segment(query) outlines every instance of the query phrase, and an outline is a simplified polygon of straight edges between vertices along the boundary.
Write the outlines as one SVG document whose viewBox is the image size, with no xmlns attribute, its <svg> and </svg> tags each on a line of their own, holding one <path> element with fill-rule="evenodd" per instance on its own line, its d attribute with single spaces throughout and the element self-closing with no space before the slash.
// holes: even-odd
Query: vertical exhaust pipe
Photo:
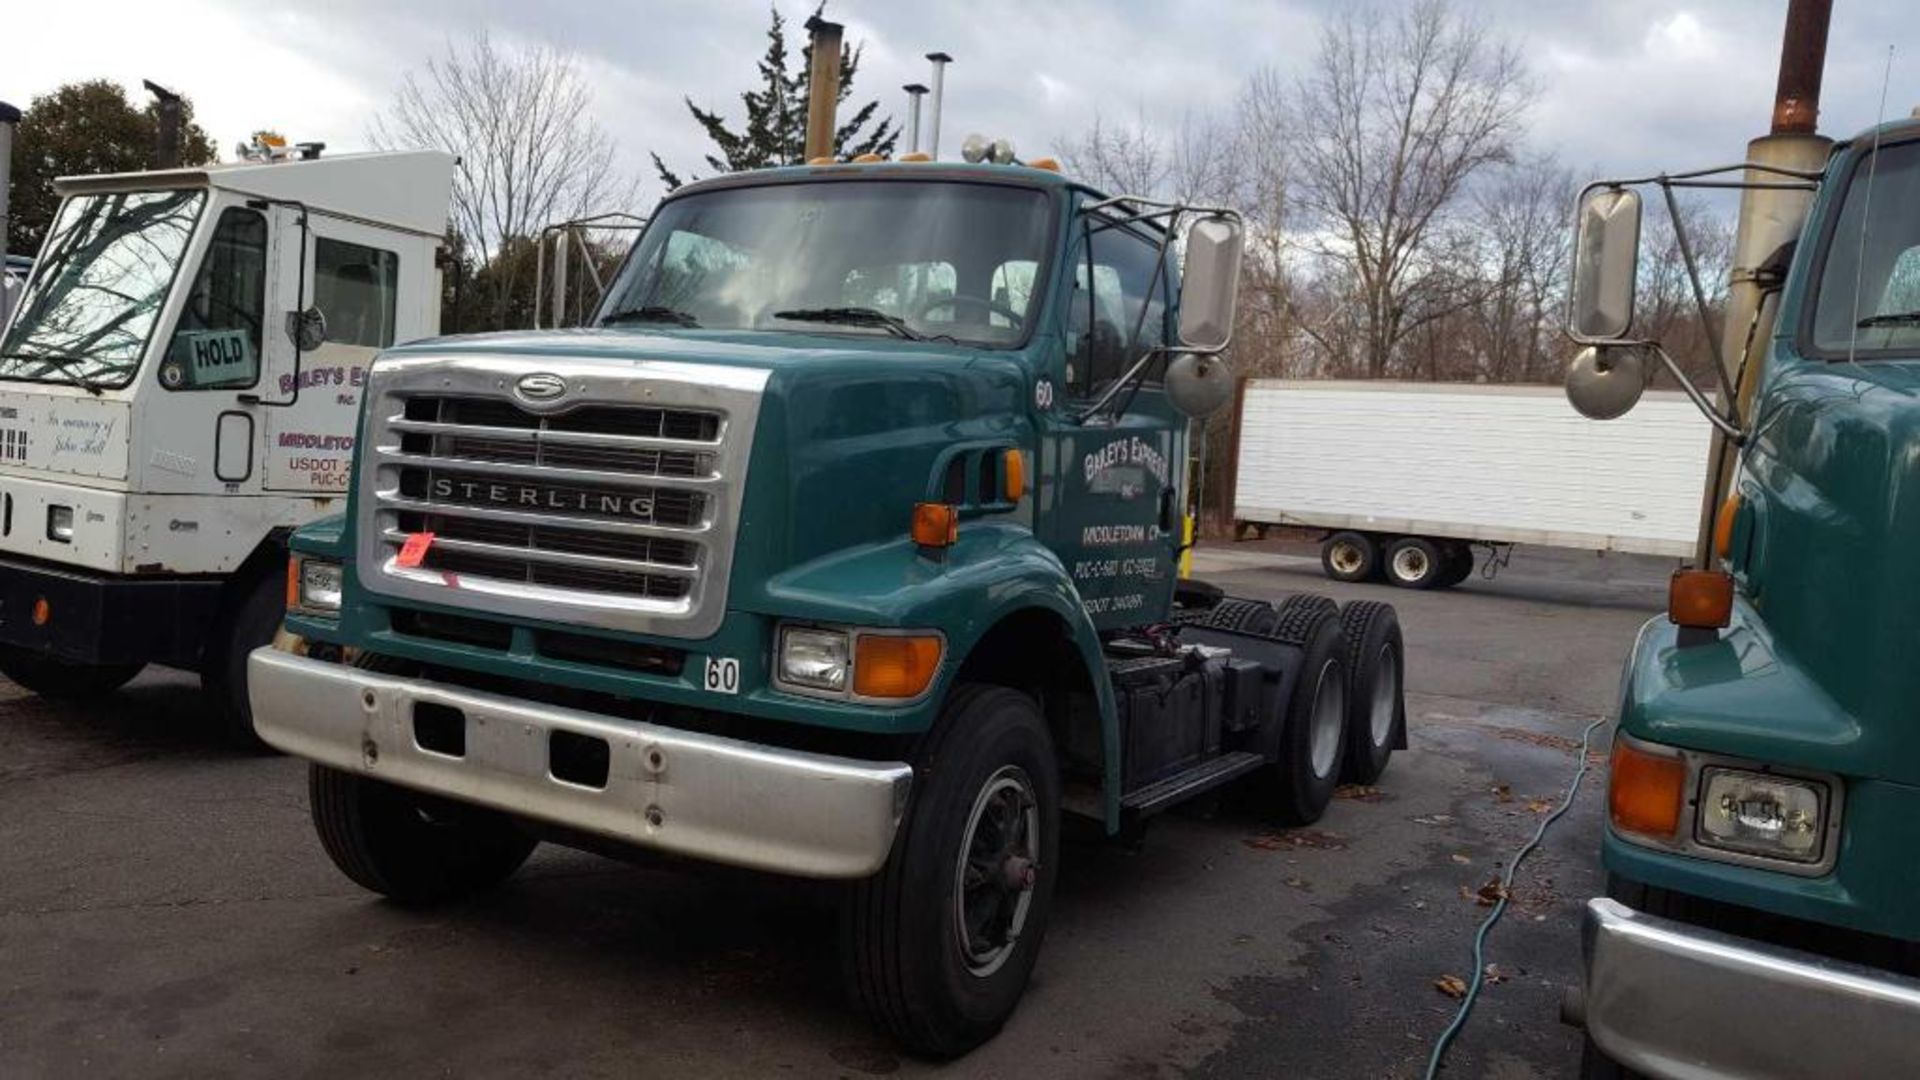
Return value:
<svg viewBox="0 0 1920 1080">
<path fill-rule="evenodd" d="M 932 62 L 931 117 L 928 152 L 933 159 L 938 160 L 943 95 L 944 73 L 945 66 L 952 61 L 952 57 L 943 52 L 933 52 L 926 55 L 926 59 Z"/>
<path fill-rule="evenodd" d="M 839 92 L 843 26 L 820 18 L 816 14 L 805 25 L 811 36 L 809 55 L 809 94 L 804 161 L 834 156 L 836 113 Z"/>
<path fill-rule="evenodd" d="M 5 102 L 0 102 L 0 267 L 4 267 L 5 259 L 8 252 L 10 177 L 11 151 L 15 128 L 22 116 L 19 109 Z M 4 323 L 5 311 L 0 308 L 0 324 Z"/>
<path fill-rule="evenodd" d="M 1772 253 L 1799 235 L 1812 205 L 1811 191 L 1747 188 L 1741 194 L 1727 300 L 1719 339 L 1722 362 L 1736 369 L 1750 340 L 1755 354 L 1742 370 L 1729 371 L 1740 417 L 1750 417 L 1752 402 L 1763 373 L 1766 344 L 1771 338 L 1777 303 L 1765 303 L 1765 283 L 1759 280 L 1759 268 Z M 1817 134 L 1817 119 L 1832 0 L 1789 0 L 1769 133 L 1748 143 L 1746 161 L 1797 170 L 1819 171 L 1827 159 L 1832 140 Z M 1716 430 L 1713 435 L 1693 565 L 1703 568 L 1713 567 L 1713 537 L 1717 514 L 1731 484 L 1736 460 L 1735 448 Z M 1744 178 L 1753 184 L 1779 180 L 1779 176 L 1749 171 Z"/>
<path fill-rule="evenodd" d="M 182 119 L 182 100 L 180 95 L 161 86 L 150 80 L 143 80 L 143 85 L 156 99 L 158 118 L 155 154 L 155 168 L 160 169 L 176 169 L 181 165 Z"/>
<path fill-rule="evenodd" d="M 908 132 L 909 152 L 918 152 L 920 148 L 920 127 L 922 98 L 929 90 L 924 84 L 912 83 L 902 87 L 910 98 Z"/>
</svg>

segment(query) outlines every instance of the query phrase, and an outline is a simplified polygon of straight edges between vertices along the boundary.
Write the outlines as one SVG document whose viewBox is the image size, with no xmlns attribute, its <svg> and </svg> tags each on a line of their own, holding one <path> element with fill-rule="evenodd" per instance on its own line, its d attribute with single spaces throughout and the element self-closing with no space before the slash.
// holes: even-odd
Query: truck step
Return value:
<svg viewBox="0 0 1920 1080">
<path fill-rule="evenodd" d="M 1267 761 L 1261 754 L 1241 751 L 1224 754 L 1127 793 L 1122 798 L 1122 809 L 1131 815 L 1142 816 L 1158 812 L 1186 799 L 1222 785 L 1262 767 Z"/>
</svg>

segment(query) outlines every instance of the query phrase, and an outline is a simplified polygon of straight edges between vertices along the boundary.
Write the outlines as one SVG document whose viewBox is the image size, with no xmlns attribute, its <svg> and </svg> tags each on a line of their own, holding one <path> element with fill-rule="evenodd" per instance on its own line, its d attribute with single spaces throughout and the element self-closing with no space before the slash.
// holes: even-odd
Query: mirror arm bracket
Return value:
<svg viewBox="0 0 1920 1080">
<path fill-rule="evenodd" d="M 1736 402 L 1730 399 L 1728 403 L 1729 416 L 1722 416 L 1705 396 L 1682 371 L 1678 364 L 1657 341 L 1645 340 L 1641 341 L 1615 343 L 1620 346 L 1645 348 L 1656 356 L 1696 407 L 1734 446 L 1744 448 L 1746 441 L 1746 435 L 1741 425 Z"/>
</svg>

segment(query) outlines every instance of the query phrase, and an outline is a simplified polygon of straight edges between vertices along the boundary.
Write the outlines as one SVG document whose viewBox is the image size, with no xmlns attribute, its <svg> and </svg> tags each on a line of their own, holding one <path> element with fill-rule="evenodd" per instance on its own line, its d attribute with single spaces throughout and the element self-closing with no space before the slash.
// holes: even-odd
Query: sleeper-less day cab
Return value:
<svg viewBox="0 0 1920 1080">
<path fill-rule="evenodd" d="M 851 994 L 894 1038 L 924 1054 L 959 1054 L 998 1031 L 1024 989 L 1048 921 L 1063 813 L 1121 835 L 1176 802 L 1236 782 L 1274 815 L 1315 819 L 1342 775 L 1372 782 L 1404 739 L 1400 631 L 1389 606 L 1299 596 L 1276 608 L 1177 581 L 1187 501 L 1188 415 L 1220 406 L 1241 235 L 1232 212 L 1105 198 L 1045 168 L 926 162 L 817 165 L 726 176 L 683 187 L 658 206 L 588 330 L 445 338 L 386 351 L 372 368 L 346 512 L 296 532 L 286 633 L 251 659 L 254 714 L 268 743 L 309 759 L 315 831 L 344 874 L 408 903 L 444 900 L 498 884 L 544 839 L 602 850 L 646 850 L 846 884 L 842 940 Z"/>
<path fill-rule="evenodd" d="M 244 684 L 246 655 L 270 640 L 283 614 L 286 536 L 301 524 L 337 511 L 347 492 L 359 405 L 370 363 L 380 348 L 437 333 L 441 280 L 435 257 L 443 239 L 454 159 L 434 152 L 319 157 L 260 147 L 260 159 L 169 171 L 62 178 L 55 185 L 63 199 L 0 343 L 0 673 L 43 695 L 78 696 L 111 692 L 151 663 L 198 671 L 226 731 L 240 742 L 253 739 Z"/>
</svg>

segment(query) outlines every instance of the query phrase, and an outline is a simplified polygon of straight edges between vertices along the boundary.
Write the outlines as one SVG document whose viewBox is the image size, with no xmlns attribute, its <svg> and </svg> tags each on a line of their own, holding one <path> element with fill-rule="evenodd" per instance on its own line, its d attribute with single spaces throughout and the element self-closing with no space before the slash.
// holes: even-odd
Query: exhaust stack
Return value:
<svg viewBox="0 0 1920 1080">
<path fill-rule="evenodd" d="M 819 18 L 816 14 L 805 25 L 811 36 L 809 55 L 809 94 L 804 161 L 833 157 L 835 151 L 836 110 L 839 94 L 843 25 Z"/>
<path fill-rule="evenodd" d="M 11 151 L 15 128 L 22 116 L 19 109 L 5 102 L 0 102 L 0 267 L 3 267 L 8 250 L 10 177 Z M 0 309 L 0 323 L 4 323 L 5 311 Z"/>
<path fill-rule="evenodd" d="M 910 98 L 908 132 L 909 152 L 918 152 L 920 148 L 920 127 L 922 98 L 928 93 L 928 87 L 922 84 L 912 83 L 902 87 Z"/>
<path fill-rule="evenodd" d="M 1759 280 L 1759 267 L 1782 245 L 1799 237 L 1814 197 L 1809 191 L 1750 187 L 1742 190 L 1719 353 L 1727 366 L 1736 368 L 1750 339 L 1756 354 L 1742 369 L 1727 372 L 1734 385 L 1739 416 L 1747 418 L 1763 372 L 1765 343 L 1771 339 L 1776 305 L 1763 305 L 1764 283 Z M 1783 168 L 1818 172 L 1827 159 L 1832 140 L 1815 133 L 1832 0 L 1790 0 L 1784 30 L 1776 93 L 1769 134 L 1749 142 L 1745 161 Z M 1713 566 L 1713 524 L 1731 482 L 1737 454 L 1719 431 L 1714 432 L 1694 565 L 1701 568 Z M 1750 183 L 1778 182 L 1779 176 L 1748 170 L 1743 178 Z"/>
<path fill-rule="evenodd" d="M 155 169 L 176 169 L 181 165 L 182 119 L 182 99 L 180 95 L 150 80 L 143 80 L 144 87 L 155 97 L 158 112 L 157 139 L 155 154 Z"/>
<path fill-rule="evenodd" d="M 931 158 L 938 160 L 945 66 L 952 61 L 952 57 L 944 52 L 933 52 L 926 55 L 926 59 L 932 62 L 931 116 L 930 135 L 927 149 Z"/>
</svg>

